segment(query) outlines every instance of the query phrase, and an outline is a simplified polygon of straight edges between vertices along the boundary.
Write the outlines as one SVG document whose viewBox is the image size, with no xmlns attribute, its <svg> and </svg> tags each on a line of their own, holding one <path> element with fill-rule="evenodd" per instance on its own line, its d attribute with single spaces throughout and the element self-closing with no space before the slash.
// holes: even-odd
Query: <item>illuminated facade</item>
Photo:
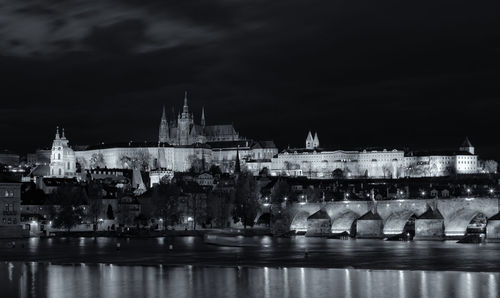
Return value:
<svg viewBox="0 0 500 298">
<path fill-rule="evenodd" d="M 64 128 L 62 131 L 62 136 L 60 136 L 58 127 L 53 142 L 51 150 L 50 163 L 50 176 L 57 177 L 74 177 L 76 174 L 76 163 L 75 152 L 68 146 L 69 140 L 65 137 Z"/>
<path fill-rule="evenodd" d="M 305 176 L 313 178 L 331 178 L 337 176 L 348 178 L 390 178 L 446 176 L 452 174 L 472 174 L 480 172 L 478 168 L 478 158 L 473 147 L 467 138 L 458 151 L 418 152 L 405 152 L 404 150 L 392 149 L 352 151 L 340 150 L 328 150 L 319 147 L 319 139 L 316 133 L 314 137 L 309 131 L 305 144 L 305 148 L 285 149 L 272 159 L 268 165 L 272 175 L 295 176 Z"/>
</svg>

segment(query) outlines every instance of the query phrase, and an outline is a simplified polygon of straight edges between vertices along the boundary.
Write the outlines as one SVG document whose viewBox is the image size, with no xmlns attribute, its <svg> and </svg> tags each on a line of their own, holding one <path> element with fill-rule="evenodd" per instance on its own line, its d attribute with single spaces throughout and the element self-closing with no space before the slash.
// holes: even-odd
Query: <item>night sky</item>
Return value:
<svg viewBox="0 0 500 298">
<path fill-rule="evenodd" d="M 0 147 L 23 153 L 50 145 L 57 125 L 65 127 L 67 136 L 72 144 L 93 144 L 104 142 L 157 140 L 162 105 L 180 110 L 185 90 L 189 91 L 189 106 L 199 120 L 201 107 L 205 105 L 207 124 L 233 123 L 241 135 L 256 139 L 273 139 L 279 147 L 303 145 L 308 130 L 317 131 L 322 145 L 337 149 L 367 146 L 455 149 L 467 135 L 483 157 L 500 159 L 499 115 L 500 101 L 500 1 L 470 1 L 401 1 L 229 0 L 85 1 L 3 0 L 0 4 L 0 80 L 2 103 L 0 107 Z"/>
</svg>

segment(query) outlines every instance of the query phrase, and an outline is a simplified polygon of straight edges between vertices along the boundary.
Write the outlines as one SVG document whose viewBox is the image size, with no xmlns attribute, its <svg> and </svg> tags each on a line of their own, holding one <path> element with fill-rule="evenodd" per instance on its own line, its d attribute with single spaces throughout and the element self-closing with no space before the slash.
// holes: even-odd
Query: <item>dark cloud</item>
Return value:
<svg viewBox="0 0 500 298">
<path fill-rule="evenodd" d="M 184 89 L 190 91 L 190 103 L 196 114 L 205 105 L 208 122 L 234 123 L 244 136 L 275 139 L 280 146 L 301 145 L 308 129 L 317 130 L 324 145 L 338 148 L 377 145 L 444 148 L 456 146 L 468 134 L 481 153 L 499 158 L 500 142 L 490 134 L 500 127 L 497 112 L 500 107 L 498 84 L 500 77 L 498 3 L 440 2 L 411 4 L 398 2 L 300 1 L 159 1 L 97 1 L 31 2 L 24 4 L 8 0 L 1 13 L 6 21 L 0 22 L 0 58 L 0 76 L 6 101 L 1 110 L 0 128 L 16 132 L 1 141 L 0 146 L 25 151 L 50 142 L 55 124 L 65 125 L 73 143 L 155 139 L 161 104 L 180 108 Z"/>
<path fill-rule="evenodd" d="M 87 36 L 83 40 L 84 44 L 90 47 L 92 51 L 114 54 L 118 54 L 134 52 L 139 46 L 152 41 L 146 36 L 147 25 L 143 20 L 137 19 L 130 19 L 122 21 L 110 25 L 93 27 Z"/>
</svg>

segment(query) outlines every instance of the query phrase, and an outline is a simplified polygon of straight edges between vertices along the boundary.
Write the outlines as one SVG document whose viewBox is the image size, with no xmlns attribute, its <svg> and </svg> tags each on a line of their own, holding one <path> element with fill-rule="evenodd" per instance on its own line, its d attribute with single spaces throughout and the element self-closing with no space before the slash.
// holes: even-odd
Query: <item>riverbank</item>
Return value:
<svg viewBox="0 0 500 298">
<path fill-rule="evenodd" d="M 252 241 L 260 246 L 244 247 L 217 246 L 205 244 L 201 237 L 185 236 L 187 237 L 162 237 L 137 239 L 133 238 L 81 237 L 34 238 L 17 240 L 15 247 L 9 247 L 6 241 L 0 241 L 0 261 L 38 262 L 55 264 L 96 263 L 123 265 L 154 265 L 177 266 L 189 265 L 202 266 L 245 266 L 268 267 L 304 267 L 408 270 L 473 271 L 500 272 L 500 243 L 478 244 L 458 244 L 454 241 L 434 242 L 421 241 L 415 242 L 392 242 L 376 240 L 344 240 L 295 237 L 287 239 L 278 239 L 266 236 L 240 237 L 241 241 Z M 116 243 L 120 243 L 119 250 Z"/>
<path fill-rule="evenodd" d="M 240 235 L 248 237 L 257 236 L 271 236 L 271 233 L 269 229 L 250 229 L 210 229 L 188 230 L 156 230 L 142 229 L 138 230 L 134 229 L 130 229 L 127 231 L 72 231 L 69 232 L 65 231 L 52 231 L 47 235 L 43 234 L 35 237 L 45 238 L 76 237 L 99 237 L 122 238 L 144 238 L 167 237 L 189 237 L 187 236 L 202 237 L 208 233 L 220 233 L 222 232 L 229 235 L 239 236 Z M 14 240 L 23 238 L 3 238 Z"/>
</svg>

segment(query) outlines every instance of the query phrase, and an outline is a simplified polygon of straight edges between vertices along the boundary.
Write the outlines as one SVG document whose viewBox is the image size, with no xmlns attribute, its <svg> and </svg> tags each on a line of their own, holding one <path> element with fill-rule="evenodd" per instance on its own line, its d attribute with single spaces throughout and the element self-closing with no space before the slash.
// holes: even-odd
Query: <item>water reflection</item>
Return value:
<svg viewBox="0 0 500 298">
<path fill-rule="evenodd" d="M 163 297 L 232 297 L 236 296 L 247 297 L 317 297 L 321 296 L 338 297 L 399 297 L 403 298 L 418 297 L 497 297 L 499 287 L 500 273 L 443 272 L 425 271 L 334 269 L 250 267 L 192 267 L 141 266 L 93 265 L 55 265 L 39 263 L 27 263 L 5 262 L 0 264 L 0 278 L 3 297 Z"/>
</svg>

